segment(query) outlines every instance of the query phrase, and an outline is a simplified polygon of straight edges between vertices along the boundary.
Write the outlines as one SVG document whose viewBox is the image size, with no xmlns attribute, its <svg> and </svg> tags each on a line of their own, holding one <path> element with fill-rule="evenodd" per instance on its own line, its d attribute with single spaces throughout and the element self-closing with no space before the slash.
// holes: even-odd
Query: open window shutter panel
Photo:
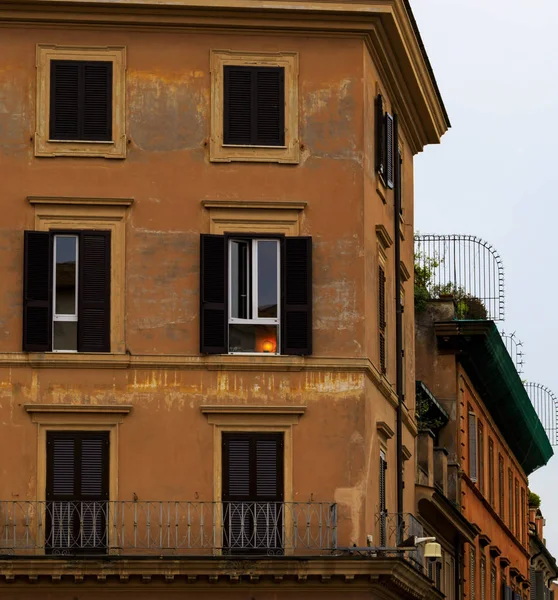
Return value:
<svg viewBox="0 0 558 600">
<path fill-rule="evenodd" d="M 250 145 L 252 138 L 252 124 L 254 117 L 252 98 L 253 94 L 253 84 L 252 69 L 232 66 L 224 66 L 224 125 L 223 140 L 225 144 Z"/>
<path fill-rule="evenodd" d="M 383 98 L 381 94 L 377 95 L 375 105 L 375 118 L 376 164 L 376 170 L 381 176 L 385 176 L 385 128 L 384 111 Z"/>
<path fill-rule="evenodd" d="M 52 271 L 51 264 L 52 260 L 51 237 L 49 232 L 25 231 L 24 236 L 24 270 L 23 327 L 23 351 L 34 352 L 44 352 L 51 350 L 52 312 Z"/>
<path fill-rule="evenodd" d="M 83 127 L 82 138 L 86 140 L 103 141 L 111 141 L 112 135 L 112 62 L 106 61 L 84 63 L 83 68 Z"/>
<path fill-rule="evenodd" d="M 395 166 L 394 127 L 394 120 L 392 114 L 386 113 L 385 117 L 386 121 L 385 132 L 386 147 L 385 152 L 385 177 L 387 186 L 390 188 L 394 188 Z"/>
<path fill-rule="evenodd" d="M 283 254 L 282 269 L 283 280 L 282 293 L 282 354 L 301 355 L 310 355 L 312 351 L 312 237 L 285 237 L 282 249 Z"/>
<path fill-rule="evenodd" d="M 254 144 L 259 145 L 280 146 L 284 145 L 284 113 L 285 105 L 284 82 L 284 69 L 280 67 L 269 67 L 255 69 L 256 119 L 256 130 Z"/>
<path fill-rule="evenodd" d="M 82 231 L 80 238 L 79 261 L 80 266 L 79 273 L 78 328 L 78 351 L 83 352 L 110 352 L 110 333 L 111 261 L 110 257 L 111 239 L 110 231 Z"/>
<path fill-rule="evenodd" d="M 226 241 L 224 236 L 201 234 L 200 247 L 200 352 L 207 354 L 223 354 L 227 352 L 227 317 L 226 302 L 227 298 L 226 285 Z"/>
<path fill-rule="evenodd" d="M 82 95 L 80 88 L 80 74 L 83 62 L 79 61 L 62 61 L 52 60 L 51 64 L 50 87 L 50 138 L 57 140 L 80 140 L 80 122 L 79 107 Z"/>
</svg>

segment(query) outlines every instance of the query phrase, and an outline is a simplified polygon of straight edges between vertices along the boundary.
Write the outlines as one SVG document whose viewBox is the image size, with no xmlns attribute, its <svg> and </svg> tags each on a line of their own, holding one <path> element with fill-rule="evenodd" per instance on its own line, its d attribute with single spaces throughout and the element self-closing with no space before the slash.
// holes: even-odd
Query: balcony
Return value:
<svg viewBox="0 0 558 600">
<path fill-rule="evenodd" d="M 94 557 L 105 555 L 126 556 L 199 556 L 228 555 L 241 556 L 324 555 L 331 554 L 337 547 L 337 508 L 335 503 L 226 502 L 127 501 L 0 501 L 0 557 L 30 557 L 35 555 Z"/>
</svg>

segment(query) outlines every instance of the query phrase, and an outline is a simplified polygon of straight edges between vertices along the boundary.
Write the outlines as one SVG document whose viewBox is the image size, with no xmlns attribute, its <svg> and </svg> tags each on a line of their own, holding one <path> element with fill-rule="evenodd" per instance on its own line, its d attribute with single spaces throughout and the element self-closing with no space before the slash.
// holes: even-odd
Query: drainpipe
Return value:
<svg viewBox="0 0 558 600">
<path fill-rule="evenodd" d="M 394 114 L 394 161 L 396 161 L 394 199 L 394 225 L 395 229 L 394 240 L 395 295 L 396 319 L 396 393 L 398 400 L 396 415 L 397 474 L 398 545 L 402 541 L 404 534 L 404 507 L 403 492 L 404 488 L 403 473 L 402 405 L 404 401 L 403 394 L 403 324 L 402 320 L 403 314 L 403 308 L 401 304 L 401 245 L 400 224 L 401 202 L 401 171 L 398 141 L 398 117 Z"/>
</svg>

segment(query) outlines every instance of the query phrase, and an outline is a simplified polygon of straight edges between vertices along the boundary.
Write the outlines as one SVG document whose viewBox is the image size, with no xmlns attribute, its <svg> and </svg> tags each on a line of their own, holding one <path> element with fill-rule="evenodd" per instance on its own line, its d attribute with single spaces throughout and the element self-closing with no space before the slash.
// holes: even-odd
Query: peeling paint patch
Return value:
<svg viewBox="0 0 558 600">
<path fill-rule="evenodd" d="M 136 71 L 128 74 L 130 127 L 132 140 L 142 150 L 156 152 L 199 149 L 207 135 L 206 129 L 208 102 L 208 94 L 201 82 L 203 73 L 196 71 L 180 75 L 175 78 L 164 77 L 150 73 Z"/>
</svg>

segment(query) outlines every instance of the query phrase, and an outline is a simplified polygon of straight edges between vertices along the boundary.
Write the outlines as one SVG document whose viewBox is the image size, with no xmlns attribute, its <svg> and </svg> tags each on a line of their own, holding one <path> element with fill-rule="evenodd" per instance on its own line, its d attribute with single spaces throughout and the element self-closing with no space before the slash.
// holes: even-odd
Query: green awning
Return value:
<svg viewBox="0 0 558 600">
<path fill-rule="evenodd" d="M 496 326 L 493 321 L 464 321 L 439 322 L 435 324 L 440 349 L 457 350 L 459 359 L 481 398 L 514 454 L 527 475 L 546 464 L 553 455 L 551 444 L 530 400 L 528 394 Z"/>
</svg>

